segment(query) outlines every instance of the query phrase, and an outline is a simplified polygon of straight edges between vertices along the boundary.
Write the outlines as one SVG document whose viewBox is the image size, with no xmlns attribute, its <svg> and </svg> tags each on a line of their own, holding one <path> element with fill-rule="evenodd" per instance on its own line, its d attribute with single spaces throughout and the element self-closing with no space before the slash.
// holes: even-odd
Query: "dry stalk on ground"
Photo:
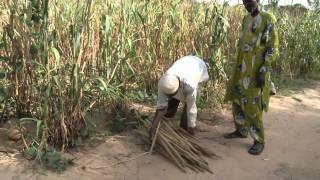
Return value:
<svg viewBox="0 0 320 180">
<path fill-rule="evenodd" d="M 188 168 L 196 172 L 203 172 L 207 171 L 213 173 L 209 166 L 208 162 L 203 157 L 207 157 L 211 158 L 217 155 L 208 149 L 201 146 L 198 139 L 191 135 L 187 132 L 180 128 L 175 129 L 173 123 L 168 120 L 169 119 L 164 118 L 154 138 L 156 138 L 155 146 L 155 150 L 172 162 L 180 169 L 185 173 L 187 168 Z M 150 126 L 150 122 L 148 120 L 139 132 L 140 135 L 142 135 L 145 141 L 150 142 L 150 140 L 147 132 Z"/>
</svg>

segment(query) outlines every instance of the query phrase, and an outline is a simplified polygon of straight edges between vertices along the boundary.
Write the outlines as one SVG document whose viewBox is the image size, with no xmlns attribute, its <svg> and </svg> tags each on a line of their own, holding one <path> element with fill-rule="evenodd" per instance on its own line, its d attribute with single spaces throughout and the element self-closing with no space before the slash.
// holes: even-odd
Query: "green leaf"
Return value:
<svg viewBox="0 0 320 180">
<path fill-rule="evenodd" d="M 61 153 L 58 152 L 52 148 L 48 147 L 46 152 L 45 152 L 41 158 L 45 165 L 49 168 L 53 170 L 58 172 L 62 172 L 62 171 L 66 170 L 67 166 L 71 165 L 73 164 L 71 159 L 68 159 L 62 156 Z"/>
<path fill-rule="evenodd" d="M 57 60 L 58 64 L 60 64 L 60 57 L 61 59 L 59 51 L 55 48 L 53 47 L 51 47 L 50 50 L 54 55 L 56 60 Z"/>
<path fill-rule="evenodd" d="M 59 76 L 53 76 L 54 81 L 58 88 L 58 89 L 60 93 L 62 89 L 61 86 L 61 84 L 59 78 L 58 80 Z"/>
<path fill-rule="evenodd" d="M 20 121 L 21 125 L 22 124 L 25 122 L 32 121 L 37 123 L 37 126 L 36 135 L 39 139 L 39 132 L 42 124 L 42 120 L 41 120 L 34 118 L 21 118 Z"/>
<path fill-rule="evenodd" d="M 6 43 L 0 43 L 0 49 L 4 49 L 6 47 L 5 44 Z"/>
<path fill-rule="evenodd" d="M 77 33 L 73 40 L 73 56 L 76 57 L 77 57 L 80 51 L 81 45 L 81 33 Z"/>
<path fill-rule="evenodd" d="M 26 159 L 31 160 L 35 158 L 37 154 L 37 149 L 36 148 L 32 146 L 32 147 L 29 148 L 24 150 L 23 153 L 23 155 Z"/>
<path fill-rule="evenodd" d="M 9 57 L 1 56 L 0 57 L 0 63 L 1 61 L 5 62 L 10 60 L 10 58 Z"/>
<path fill-rule="evenodd" d="M 102 77 L 97 77 L 99 78 L 95 78 L 101 83 L 102 87 L 101 86 L 99 87 L 105 91 L 109 90 L 108 89 L 108 87 L 105 81 Z"/>
<path fill-rule="evenodd" d="M 6 72 L 2 71 L 0 71 L 0 79 L 5 79 L 6 77 Z"/>
<path fill-rule="evenodd" d="M 42 123 L 43 122 L 39 120 L 38 122 L 37 120 L 37 127 L 36 134 L 37 138 L 41 138 L 39 136 L 39 132 L 41 128 Z"/>
<path fill-rule="evenodd" d="M 79 66 L 78 64 L 74 64 L 73 75 L 73 81 L 74 85 L 73 83 L 74 92 L 76 95 L 79 91 L 79 72 L 80 74 L 79 70 Z"/>
</svg>

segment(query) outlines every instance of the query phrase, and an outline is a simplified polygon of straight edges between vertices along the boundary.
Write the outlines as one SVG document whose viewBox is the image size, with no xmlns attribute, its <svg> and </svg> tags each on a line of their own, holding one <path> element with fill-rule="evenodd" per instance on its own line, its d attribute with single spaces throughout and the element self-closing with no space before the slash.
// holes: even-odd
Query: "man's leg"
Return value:
<svg viewBox="0 0 320 180">
<path fill-rule="evenodd" d="M 194 129 L 196 128 L 192 127 L 189 127 L 188 122 L 187 107 L 187 106 L 185 103 L 181 117 L 180 123 L 180 127 L 182 128 L 192 135 L 195 135 Z"/>
<path fill-rule="evenodd" d="M 263 144 L 265 143 L 264 138 L 264 131 L 262 119 L 262 112 L 260 112 L 258 116 L 257 114 L 257 117 L 253 119 L 249 118 L 249 130 L 250 134 L 254 140 L 255 141 L 259 142 L 259 143 Z"/>
<path fill-rule="evenodd" d="M 183 110 L 180 121 L 180 127 L 186 130 L 188 129 L 188 123 L 187 112 L 186 108 L 187 110 L 187 106 L 185 103 Z"/>
<path fill-rule="evenodd" d="M 264 134 L 263 121 L 262 119 L 263 115 L 263 111 L 261 107 L 260 103 L 253 105 L 249 104 L 247 105 L 245 114 L 246 112 L 248 119 L 247 117 L 248 123 L 248 128 L 251 136 L 254 140 L 254 142 L 253 146 L 249 149 L 249 153 L 254 155 L 258 155 L 263 151 L 265 142 L 264 139 Z"/>
<path fill-rule="evenodd" d="M 246 138 L 248 134 L 248 130 L 246 124 L 246 118 L 244 112 L 241 107 L 241 106 L 235 103 L 233 103 L 232 108 L 233 115 L 235 127 L 236 130 L 234 132 L 230 133 L 224 135 L 224 137 L 228 139 L 237 138 Z"/>
<path fill-rule="evenodd" d="M 172 98 L 168 101 L 167 113 L 166 111 L 165 117 L 171 118 L 176 114 L 180 101 L 176 99 Z"/>
</svg>

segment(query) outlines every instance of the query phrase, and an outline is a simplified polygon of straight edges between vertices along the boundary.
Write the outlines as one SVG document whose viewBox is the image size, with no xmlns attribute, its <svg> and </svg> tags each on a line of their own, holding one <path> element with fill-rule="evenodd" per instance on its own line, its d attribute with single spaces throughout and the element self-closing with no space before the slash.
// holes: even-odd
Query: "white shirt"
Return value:
<svg viewBox="0 0 320 180">
<path fill-rule="evenodd" d="M 197 111 L 196 102 L 197 90 L 199 83 L 206 82 L 209 78 L 205 62 L 201 59 L 195 56 L 186 56 L 179 59 L 167 70 L 166 74 L 175 75 L 180 79 L 180 86 L 176 95 L 172 97 L 176 99 L 186 103 L 187 107 L 187 111 L 188 123 L 189 127 L 195 127 L 196 125 Z M 168 96 L 162 92 L 158 88 L 158 93 L 157 110 L 168 106 Z"/>
</svg>

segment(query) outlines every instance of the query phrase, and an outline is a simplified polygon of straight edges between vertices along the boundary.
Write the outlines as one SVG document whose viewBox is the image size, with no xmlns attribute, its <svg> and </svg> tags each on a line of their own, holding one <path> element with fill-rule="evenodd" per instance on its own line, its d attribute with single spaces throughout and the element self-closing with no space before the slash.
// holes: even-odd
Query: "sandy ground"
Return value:
<svg viewBox="0 0 320 180">
<path fill-rule="evenodd" d="M 201 140 L 202 144 L 208 147 L 222 157 L 221 159 L 207 159 L 214 174 L 204 173 L 197 174 L 190 171 L 187 174 L 182 172 L 164 158 L 159 155 L 145 156 L 135 159 L 134 158 L 143 152 L 143 146 L 135 136 L 131 134 L 112 137 L 94 148 L 84 148 L 71 154 L 76 157 L 75 164 L 62 174 L 58 174 L 38 168 L 32 168 L 29 162 L 23 159 L 14 151 L 7 153 L 0 152 L 0 180 L 7 180 L 83 180 L 87 179 L 104 180 L 258 180 L 270 180 L 320 180 L 320 84 L 320 83 L 315 81 L 312 86 L 308 87 L 297 93 L 286 97 L 276 96 L 272 98 L 270 111 L 265 116 L 265 121 L 266 147 L 264 152 L 259 156 L 248 155 L 247 151 L 252 142 L 252 138 L 232 140 L 226 140 L 222 138 L 223 134 L 233 130 L 233 126 L 230 111 L 226 110 L 222 111 L 214 116 L 209 113 L 203 113 L 198 116 L 201 121 L 200 125 L 210 131 L 201 133 L 196 134 Z M 1 142 L 0 151 L 6 151 L 3 146 L 5 139 L 1 138 Z M 114 163 L 130 159 L 134 159 L 125 163 L 114 165 Z M 14 146 L 13 142 L 8 146 Z"/>
</svg>

